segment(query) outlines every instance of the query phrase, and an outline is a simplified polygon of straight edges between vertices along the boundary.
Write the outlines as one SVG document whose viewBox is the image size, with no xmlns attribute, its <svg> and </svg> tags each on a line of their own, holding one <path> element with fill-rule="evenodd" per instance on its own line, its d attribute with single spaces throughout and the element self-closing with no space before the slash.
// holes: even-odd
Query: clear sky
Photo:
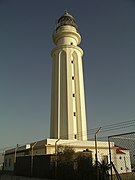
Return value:
<svg viewBox="0 0 135 180">
<path fill-rule="evenodd" d="M 57 19 L 67 10 L 75 17 L 80 33 L 82 37 L 82 41 L 80 45 L 84 52 L 83 60 L 84 70 L 85 90 L 87 113 L 87 119 L 88 129 L 94 128 L 114 123 L 135 119 L 135 0 L 80 0 L 76 1 L 70 0 L 65 1 L 61 0 L 0 0 L 0 148 L 17 144 L 29 142 L 46 138 L 49 138 L 50 126 L 51 76 L 51 58 L 50 53 L 54 45 L 52 41 L 52 33 Z"/>
</svg>

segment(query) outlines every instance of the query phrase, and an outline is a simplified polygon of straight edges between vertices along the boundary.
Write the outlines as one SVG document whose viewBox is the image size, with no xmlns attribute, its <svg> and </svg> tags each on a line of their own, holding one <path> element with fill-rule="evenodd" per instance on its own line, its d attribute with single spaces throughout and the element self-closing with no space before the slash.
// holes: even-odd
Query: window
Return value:
<svg viewBox="0 0 135 180">
<path fill-rule="evenodd" d="M 5 168 L 7 165 L 7 159 L 5 159 Z"/>
<path fill-rule="evenodd" d="M 73 45 L 73 42 L 71 42 L 71 45 Z"/>
<path fill-rule="evenodd" d="M 70 62 L 73 63 L 73 60 Z"/>
<path fill-rule="evenodd" d="M 122 159 L 120 155 L 119 159 Z"/>
<path fill-rule="evenodd" d="M 103 161 L 106 163 L 108 163 L 108 156 L 107 155 L 103 155 Z"/>
<path fill-rule="evenodd" d="M 77 138 L 75 133 L 74 138 L 76 139 Z"/>
<path fill-rule="evenodd" d="M 72 80 L 74 80 L 74 76 L 72 76 Z"/>
<path fill-rule="evenodd" d="M 74 112 L 74 116 L 76 116 L 76 112 Z"/>
<path fill-rule="evenodd" d="M 11 157 L 9 160 L 9 168 L 11 165 Z"/>
<path fill-rule="evenodd" d="M 75 97 L 75 94 L 73 94 L 73 97 Z"/>
<path fill-rule="evenodd" d="M 26 150 L 24 154 L 27 155 L 29 155 L 29 150 Z"/>
<path fill-rule="evenodd" d="M 122 170 L 123 170 L 122 166 L 121 169 Z"/>
</svg>

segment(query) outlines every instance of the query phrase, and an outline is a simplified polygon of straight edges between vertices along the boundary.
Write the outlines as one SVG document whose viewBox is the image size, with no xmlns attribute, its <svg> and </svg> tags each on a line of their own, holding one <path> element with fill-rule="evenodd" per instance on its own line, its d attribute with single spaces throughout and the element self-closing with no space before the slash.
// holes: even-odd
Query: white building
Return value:
<svg viewBox="0 0 135 180">
<path fill-rule="evenodd" d="M 18 147 L 8 150 L 5 152 L 4 165 L 4 170 L 10 171 L 14 171 L 14 163 L 16 162 L 16 158 L 22 156 L 27 156 L 32 155 L 30 156 L 39 155 L 55 154 L 58 147 L 61 146 L 66 146 L 71 147 L 77 152 L 82 152 L 87 150 L 85 149 L 87 149 L 92 152 L 93 163 L 94 161 L 95 163 L 95 141 L 83 141 L 67 140 L 55 139 L 44 139 L 46 140 L 38 141 L 33 143 Z M 114 164 L 119 174 L 123 173 L 132 172 L 131 170 L 130 151 L 127 149 L 117 146 L 114 145 L 114 142 L 111 142 L 110 145 L 112 157 L 112 161 Z M 109 163 L 110 163 L 109 155 L 109 151 L 108 142 L 97 141 L 97 153 L 98 161 L 101 162 L 104 160 Z"/>
<path fill-rule="evenodd" d="M 131 160 L 130 153 L 129 149 L 128 149 L 118 146 L 115 145 L 114 150 L 112 153 L 113 159 L 114 164 L 116 168 L 119 173 L 125 173 L 132 172 L 131 167 Z"/>
<path fill-rule="evenodd" d="M 29 154 L 30 154 L 30 150 L 31 146 L 32 145 L 28 144 L 20 147 L 18 147 L 18 144 L 16 148 L 13 148 L 5 151 L 4 162 L 4 170 L 7 171 L 14 171 L 14 167 L 16 160 L 16 158 L 21 156 L 25 156 Z"/>
</svg>

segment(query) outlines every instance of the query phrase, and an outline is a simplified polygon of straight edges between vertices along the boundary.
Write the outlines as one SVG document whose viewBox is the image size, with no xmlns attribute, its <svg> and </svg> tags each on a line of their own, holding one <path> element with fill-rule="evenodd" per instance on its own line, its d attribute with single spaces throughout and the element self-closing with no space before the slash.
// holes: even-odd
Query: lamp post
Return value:
<svg viewBox="0 0 135 180">
<path fill-rule="evenodd" d="M 19 145 L 17 144 L 15 149 L 14 160 L 14 165 L 16 162 L 17 152 Z"/>
<path fill-rule="evenodd" d="M 55 143 L 55 155 L 57 155 L 57 144 L 60 139 L 61 138 L 58 138 Z"/>
<path fill-rule="evenodd" d="M 37 143 L 36 141 L 32 146 L 31 151 L 32 149 L 31 154 L 31 178 L 33 175 L 33 158 L 34 152 L 34 148 Z"/>
<path fill-rule="evenodd" d="M 97 135 L 100 131 L 102 127 L 101 127 L 96 131 L 95 136 L 95 152 L 96 166 L 96 179 L 98 180 L 98 163 L 97 150 Z"/>
<path fill-rule="evenodd" d="M 55 143 L 55 179 L 57 179 L 57 144 L 60 139 L 61 138 L 58 138 Z"/>
</svg>

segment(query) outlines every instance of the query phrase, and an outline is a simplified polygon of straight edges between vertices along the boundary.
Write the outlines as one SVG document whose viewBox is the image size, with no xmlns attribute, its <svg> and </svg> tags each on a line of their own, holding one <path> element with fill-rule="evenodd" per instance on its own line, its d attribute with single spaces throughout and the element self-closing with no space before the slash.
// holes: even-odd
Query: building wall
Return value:
<svg viewBox="0 0 135 180">
<path fill-rule="evenodd" d="M 45 147 L 39 147 L 41 148 L 34 149 L 34 151 L 33 155 L 42 155 L 46 154 Z M 31 154 L 31 153 L 30 152 L 30 154 Z"/>
</svg>

